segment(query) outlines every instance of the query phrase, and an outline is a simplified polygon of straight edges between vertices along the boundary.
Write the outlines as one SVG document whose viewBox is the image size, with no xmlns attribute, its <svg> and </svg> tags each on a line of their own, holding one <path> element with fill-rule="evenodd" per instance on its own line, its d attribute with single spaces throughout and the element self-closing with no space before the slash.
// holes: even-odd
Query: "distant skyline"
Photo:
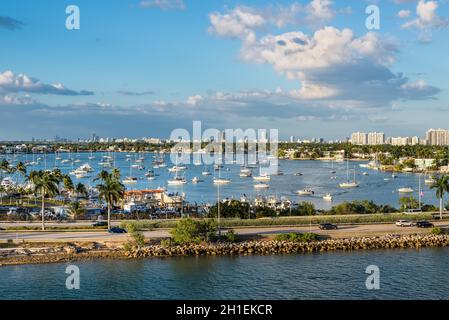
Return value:
<svg viewBox="0 0 449 320">
<path fill-rule="evenodd" d="M 422 136 L 428 128 L 448 128 L 446 114 L 449 109 L 449 94 L 447 54 L 449 50 L 449 2 L 445 0 L 366 0 L 342 1 L 320 0 L 296 1 L 234 0 L 216 1 L 186 0 L 80 0 L 72 2 L 17 0 L 0 2 L 0 35 L 2 42 L 0 53 L 0 140 L 23 140 L 32 138 L 89 137 L 93 132 L 102 137 L 168 137 L 174 128 L 192 129 L 192 120 L 201 120 L 204 128 L 278 128 L 280 138 L 286 140 L 291 136 L 323 138 L 327 140 L 341 139 L 356 131 L 382 131 L 391 136 Z M 81 29 L 68 31 L 65 26 L 65 9 L 68 4 L 75 4 L 80 8 Z M 367 30 L 365 7 L 375 3 L 380 8 L 380 30 Z"/>
</svg>

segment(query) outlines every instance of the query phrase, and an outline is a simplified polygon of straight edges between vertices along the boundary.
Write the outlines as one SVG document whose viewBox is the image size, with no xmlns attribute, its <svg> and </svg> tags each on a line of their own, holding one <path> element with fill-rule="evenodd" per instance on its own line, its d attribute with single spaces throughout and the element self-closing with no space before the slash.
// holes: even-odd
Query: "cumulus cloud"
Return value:
<svg viewBox="0 0 449 320">
<path fill-rule="evenodd" d="M 420 40 L 424 42 L 430 42 L 432 38 L 432 29 L 440 28 L 444 28 L 449 26 L 449 20 L 438 15 L 436 12 L 439 6 L 438 2 L 433 0 L 427 1 L 423 0 L 419 0 L 416 9 L 416 18 L 415 18 L 404 23 L 402 26 L 403 29 L 417 29 L 420 33 Z"/>
<path fill-rule="evenodd" d="M 279 73 L 284 75 L 287 79 L 298 82 L 298 89 L 290 91 L 289 97 L 307 105 L 313 102 L 331 104 L 334 109 L 346 105 L 352 108 L 368 108 L 389 107 L 395 100 L 418 99 L 432 99 L 440 90 L 423 82 L 411 84 L 411 80 L 400 73 L 390 71 L 395 62 L 399 47 L 394 40 L 382 37 L 379 33 L 369 32 L 364 35 L 357 37 L 351 29 L 339 29 L 328 26 L 320 28 L 310 35 L 301 31 L 287 32 L 275 35 L 269 33 L 259 37 L 255 32 L 270 22 L 275 25 L 282 26 L 292 23 L 293 18 L 285 13 L 276 15 L 281 20 L 275 20 L 251 8 L 245 7 L 243 15 L 241 6 L 224 14 L 214 13 L 211 17 L 211 30 L 216 34 L 223 36 L 230 36 L 241 39 L 240 58 L 247 63 L 269 64 Z M 312 1 L 306 8 L 293 3 L 291 12 L 301 12 L 306 9 L 316 17 L 330 19 L 336 14 L 331 8 L 331 1 Z"/>
<path fill-rule="evenodd" d="M 143 0 L 139 2 L 139 7 L 144 8 L 158 8 L 162 10 L 183 10 L 185 9 L 185 5 L 183 1 L 184 0 Z"/>
<path fill-rule="evenodd" d="M 400 10 L 398 13 L 398 17 L 404 19 L 404 18 L 408 18 L 411 14 L 411 11 L 409 10 Z"/>
<path fill-rule="evenodd" d="M 56 95 L 77 96 L 82 96 L 93 95 L 93 92 L 84 90 L 80 91 L 77 91 L 66 88 L 61 83 L 53 84 L 46 84 L 41 82 L 37 79 L 28 76 L 24 74 L 20 74 L 16 75 L 11 70 L 7 70 L 0 74 L 0 93 L 16 93 L 20 92 L 25 93 L 50 94 Z"/>
<path fill-rule="evenodd" d="M 10 17 L 6 16 L 0 16 L 0 28 L 2 28 L 13 31 L 18 29 L 22 27 L 24 25 L 22 22 Z"/>
</svg>

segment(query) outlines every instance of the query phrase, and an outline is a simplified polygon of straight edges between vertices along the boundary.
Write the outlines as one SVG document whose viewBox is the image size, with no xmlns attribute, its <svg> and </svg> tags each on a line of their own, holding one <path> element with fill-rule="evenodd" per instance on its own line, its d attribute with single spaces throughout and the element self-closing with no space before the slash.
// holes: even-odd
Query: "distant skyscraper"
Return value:
<svg viewBox="0 0 449 320">
<path fill-rule="evenodd" d="M 431 145 L 445 146 L 449 145 L 449 130 L 439 129 L 429 129 L 426 133 L 426 139 L 428 144 Z"/>
<path fill-rule="evenodd" d="M 385 134 L 381 132 L 369 132 L 367 136 L 367 144 L 370 145 L 381 145 L 385 143 Z"/>
<path fill-rule="evenodd" d="M 362 132 L 353 132 L 351 136 L 351 143 L 357 145 L 366 145 L 368 141 L 368 136 L 366 133 Z"/>
</svg>

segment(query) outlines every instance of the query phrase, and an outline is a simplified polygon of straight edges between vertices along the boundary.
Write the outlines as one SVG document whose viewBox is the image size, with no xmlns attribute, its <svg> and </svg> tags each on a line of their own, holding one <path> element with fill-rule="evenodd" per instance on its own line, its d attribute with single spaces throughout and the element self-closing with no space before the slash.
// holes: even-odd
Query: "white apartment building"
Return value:
<svg viewBox="0 0 449 320">
<path fill-rule="evenodd" d="M 369 132 L 367 136 L 367 144 L 370 145 L 381 145 L 385 143 L 385 134 L 382 132 Z"/>
<path fill-rule="evenodd" d="M 449 130 L 441 129 L 429 129 L 426 133 L 426 139 L 428 144 L 431 145 L 444 146 L 449 145 Z"/>
<path fill-rule="evenodd" d="M 353 132 L 351 136 L 351 143 L 355 145 L 366 145 L 368 142 L 368 136 L 366 133 L 362 132 Z"/>
</svg>

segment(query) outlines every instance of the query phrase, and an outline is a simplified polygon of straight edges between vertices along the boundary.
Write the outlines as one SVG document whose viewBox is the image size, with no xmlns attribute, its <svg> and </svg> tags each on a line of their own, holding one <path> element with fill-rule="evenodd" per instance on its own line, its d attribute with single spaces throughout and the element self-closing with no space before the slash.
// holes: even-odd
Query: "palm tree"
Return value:
<svg viewBox="0 0 449 320">
<path fill-rule="evenodd" d="M 78 183 L 75 187 L 75 191 L 78 197 L 83 196 L 87 197 L 88 193 L 86 186 L 82 183 Z"/>
<path fill-rule="evenodd" d="M 440 202 L 440 220 L 444 219 L 443 218 L 443 198 L 445 193 L 448 192 L 449 194 L 449 176 L 443 174 L 443 175 L 439 177 L 431 187 L 431 189 L 436 189 L 436 197 L 439 198 Z"/>
<path fill-rule="evenodd" d="M 106 171 L 102 171 L 96 179 L 102 181 L 102 183 L 97 185 L 96 187 L 99 192 L 99 198 L 105 200 L 107 204 L 108 216 L 108 231 L 111 228 L 110 217 L 112 206 L 119 201 L 124 198 L 125 187 L 117 178 L 113 173 L 109 173 Z"/>
<path fill-rule="evenodd" d="M 85 209 L 81 204 L 81 203 L 77 201 L 75 202 L 70 203 L 68 210 L 68 212 L 73 218 L 75 220 L 79 219 L 80 217 L 84 215 L 86 210 Z"/>
<path fill-rule="evenodd" d="M 62 180 L 63 182 L 64 191 L 65 189 L 70 195 L 74 190 L 74 185 L 72 180 L 70 176 L 66 175 L 65 174 Z"/>
<path fill-rule="evenodd" d="M 18 162 L 16 166 L 16 171 L 20 173 L 23 177 L 25 177 L 27 172 L 27 168 L 25 164 L 22 162 Z"/>
<path fill-rule="evenodd" d="M 59 193 L 58 185 L 61 180 L 59 178 L 57 173 L 49 171 L 39 170 L 41 171 L 34 171 L 30 172 L 28 179 L 33 185 L 33 190 L 35 194 L 40 194 L 42 203 L 41 211 L 42 219 L 42 230 L 45 230 L 45 197 L 51 197 Z"/>
</svg>

